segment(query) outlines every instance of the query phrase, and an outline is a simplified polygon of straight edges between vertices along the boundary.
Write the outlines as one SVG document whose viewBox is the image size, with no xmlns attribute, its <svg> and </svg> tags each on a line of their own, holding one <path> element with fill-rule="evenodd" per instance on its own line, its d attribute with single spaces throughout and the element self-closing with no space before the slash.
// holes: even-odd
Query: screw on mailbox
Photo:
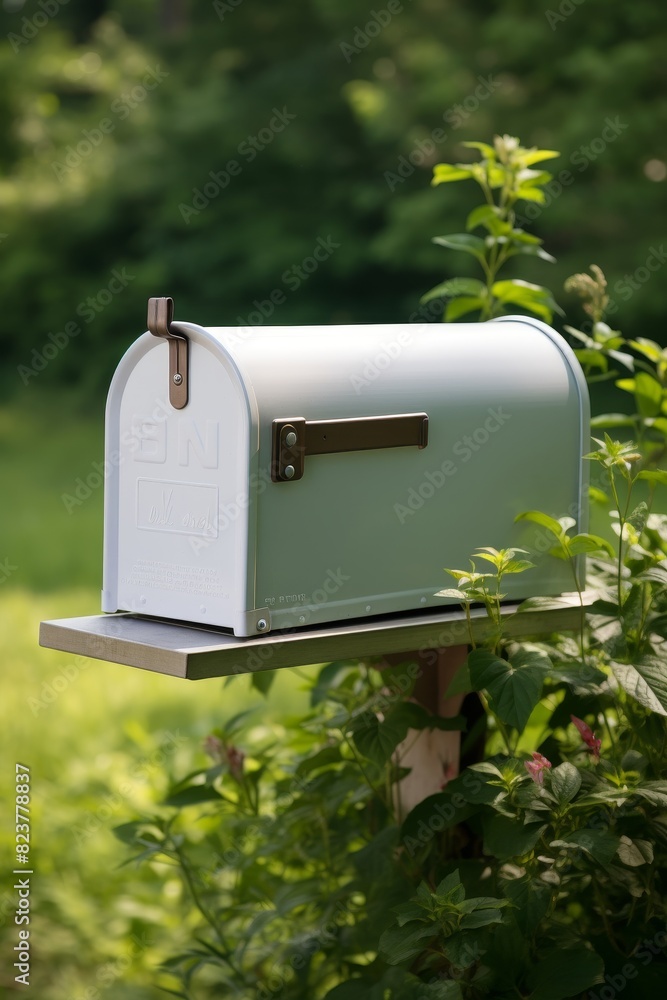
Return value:
<svg viewBox="0 0 667 1000">
<path fill-rule="evenodd" d="M 296 471 L 294 465 L 287 465 L 284 470 L 284 475 L 288 480 L 294 477 Z"/>
<path fill-rule="evenodd" d="M 293 431 L 291 431 L 286 434 L 285 442 L 288 447 L 291 447 L 295 445 L 297 440 L 297 434 Z"/>
<path fill-rule="evenodd" d="M 267 621 L 265 619 L 261 619 L 257 621 L 257 630 L 260 631 L 264 631 L 267 629 L 268 625 Z"/>
</svg>

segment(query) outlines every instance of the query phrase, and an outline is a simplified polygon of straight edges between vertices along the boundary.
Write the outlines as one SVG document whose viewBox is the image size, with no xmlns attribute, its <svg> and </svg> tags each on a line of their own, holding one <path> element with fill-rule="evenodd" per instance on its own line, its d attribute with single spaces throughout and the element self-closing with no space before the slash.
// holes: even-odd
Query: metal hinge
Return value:
<svg viewBox="0 0 667 1000">
<path fill-rule="evenodd" d="M 175 332 L 172 327 L 174 306 L 172 297 L 155 297 L 148 300 L 148 317 L 147 324 L 149 332 L 155 336 L 164 338 L 168 341 L 169 349 L 169 397 L 171 405 L 178 410 L 184 408 L 188 402 L 188 339 L 182 334 Z"/>
<path fill-rule="evenodd" d="M 426 413 L 414 413 L 327 420 L 307 421 L 304 417 L 274 419 L 272 426 L 272 462 L 271 473 L 273 482 L 286 482 L 295 481 L 303 477 L 305 456 L 365 450 L 412 446 L 421 449 L 426 447 L 428 442 L 428 417 Z"/>
</svg>

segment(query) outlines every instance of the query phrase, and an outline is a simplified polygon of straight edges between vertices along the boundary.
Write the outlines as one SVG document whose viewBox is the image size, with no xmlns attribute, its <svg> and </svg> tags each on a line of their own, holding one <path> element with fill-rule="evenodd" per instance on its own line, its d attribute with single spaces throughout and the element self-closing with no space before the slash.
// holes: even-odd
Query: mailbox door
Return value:
<svg viewBox="0 0 667 1000">
<path fill-rule="evenodd" d="M 103 611 L 121 610 L 232 628 L 245 635 L 244 612 L 247 605 L 247 556 L 249 422 L 247 408 L 235 373 L 229 370 L 219 352 L 193 337 L 190 341 L 189 402 L 179 411 L 168 402 L 168 345 L 147 334 L 136 343 L 121 364 L 110 393 L 107 417 L 107 457 L 111 471 L 107 482 Z"/>
</svg>

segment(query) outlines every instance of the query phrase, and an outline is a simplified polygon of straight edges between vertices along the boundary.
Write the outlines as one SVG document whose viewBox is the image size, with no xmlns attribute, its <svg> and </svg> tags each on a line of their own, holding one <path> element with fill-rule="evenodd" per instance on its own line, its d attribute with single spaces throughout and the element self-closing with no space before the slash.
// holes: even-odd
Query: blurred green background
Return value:
<svg viewBox="0 0 667 1000">
<path fill-rule="evenodd" d="M 461 142 L 508 132 L 529 145 L 560 149 L 547 206 L 530 206 L 526 221 L 558 259 L 556 266 L 522 259 L 521 277 L 551 286 L 575 323 L 580 311 L 561 292 L 564 277 L 595 262 L 604 268 L 617 309 L 612 320 L 626 334 L 666 341 L 662 312 L 667 160 L 667 12 L 653 0 L 623 4 L 600 0 L 403 0 L 288 0 L 220 0 L 196 3 L 185 0 L 4 0 L 0 5 L 0 460 L 3 516 L 0 520 L 0 627 L 4 646 L 0 784 L 5 802 L 12 802 L 15 760 L 33 767 L 33 995 L 43 1000 L 162 997 L 153 969 L 189 932 L 180 904 L 181 884 L 151 869 L 119 868 L 127 853 L 108 830 L 159 800 L 171 774 L 182 775 L 202 761 L 201 740 L 220 719 L 259 700 L 246 681 L 194 685 L 37 648 L 39 618 L 95 613 L 100 605 L 102 490 L 68 513 L 62 501 L 103 457 L 102 413 L 106 386 L 123 349 L 144 330 L 147 297 L 172 294 L 178 318 L 207 325 L 423 321 L 418 297 L 440 279 L 468 272 L 469 262 L 430 244 L 430 236 L 459 230 L 476 197 L 473 185 L 429 188 L 432 164 L 472 158 Z M 14 991 L 12 866 L 13 816 L 3 811 L 0 895 L 0 992 Z M 299 676 L 285 670 L 255 718 L 275 727 L 302 703 Z M 320 240 L 329 250 L 314 274 L 300 269 Z"/>
</svg>

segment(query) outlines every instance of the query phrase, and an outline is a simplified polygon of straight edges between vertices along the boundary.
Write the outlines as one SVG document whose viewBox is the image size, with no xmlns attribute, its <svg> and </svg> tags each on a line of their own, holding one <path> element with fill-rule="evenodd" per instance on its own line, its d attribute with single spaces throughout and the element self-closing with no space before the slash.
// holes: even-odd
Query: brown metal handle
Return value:
<svg viewBox="0 0 667 1000">
<path fill-rule="evenodd" d="M 428 441 L 428 417 L 426 413 L 405 414 L 311 421 L 301 418 L 282 418 L 272 421 L 272 481 L 277 482 L 289 482 L 303 478 L 305 456 L 399 447 L 426 448 Z"/>
<path fill-rule="evenodd" d="M 183 335 L 175 332 L 172 328 L 174 306 L 173 299 L 169 297 L 153 297 L 148 300 L 148 316 L 147 323 L 148 329 L 154 336 L 166 339 L 169 345 L 169 397 L 171 405 L 178 410 L 184 408 L 188 402 L 188 339 Z"/>
</svg>

